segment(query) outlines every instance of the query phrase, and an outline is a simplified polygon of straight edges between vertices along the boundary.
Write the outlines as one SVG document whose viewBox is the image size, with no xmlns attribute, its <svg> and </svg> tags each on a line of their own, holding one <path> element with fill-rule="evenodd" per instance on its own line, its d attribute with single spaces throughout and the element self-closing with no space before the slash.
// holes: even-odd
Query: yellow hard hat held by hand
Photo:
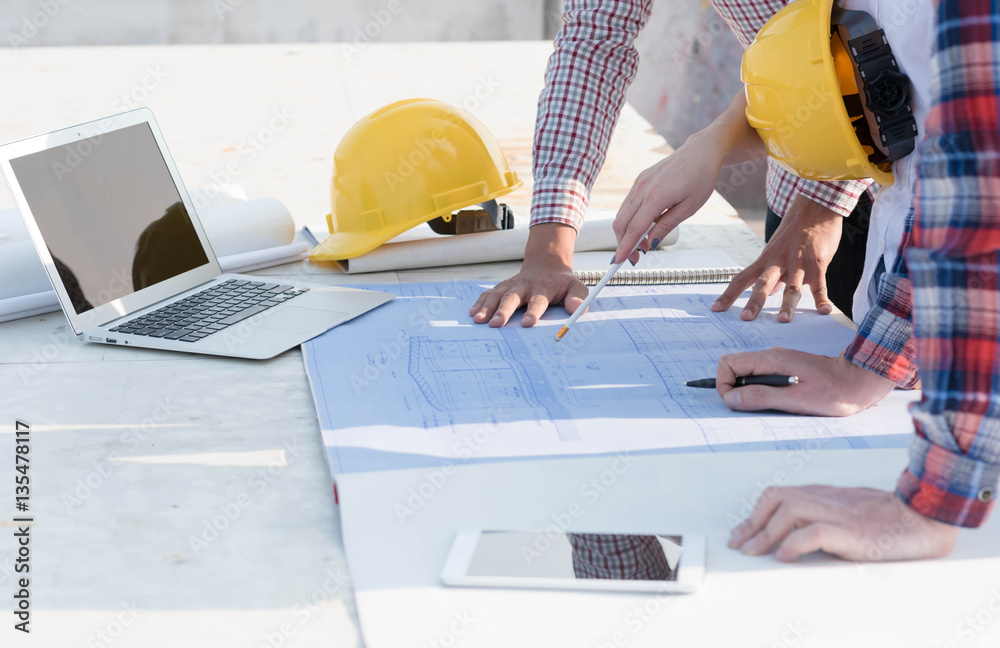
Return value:
<svg viewBox="0 0 1000 648">
<path fill-rule="evenodd" d="M 908 155 L 913 150 L 918 127 L 912 115 L 910 80 L 898 68 L 886 36 L 867 12 L 842 10 L 831 0 L 795 0 L 776 13 L 762 28 L 742 59 L 741 77 L 745 84 L 748 123 L 759 132 L 771 158 L 784 168 L 804 178 L 825 181 L 870 178 L 883 185 L 892 185 L 891 163 Z"/>
<path fill-rule="evenodd" d="M 522 183 L 510 168 L 495 138 L 478 119 L 457 107 L 430 99 L 409 99 L 390 104 L 362 118 L 345 135 L 336 149 L 331 190 L 331 213 L 327 217 L 330 234 L 310 255 L 310 259 L 327 261 L 351 259 L 370 251 L 405 231 L 440 217 L 443 224 L 434 231 L 447 231 L 454 211 L 481 203 L 499 229 L 512 225 L 512 217 L 503 205 L 496 205 L 495 199 L 520 187 Z"/>
</svg>

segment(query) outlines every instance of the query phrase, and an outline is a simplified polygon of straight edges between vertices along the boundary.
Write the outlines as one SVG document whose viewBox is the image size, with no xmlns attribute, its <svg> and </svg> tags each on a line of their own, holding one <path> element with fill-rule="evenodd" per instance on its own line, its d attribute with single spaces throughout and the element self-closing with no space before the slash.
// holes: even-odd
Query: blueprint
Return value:
<svg viewBox="0 0 1000 648">
<path fill-rule="evenodd" d="M 853 338 L 853 331 L 831 317 L 817 314 L 805 296 L 792 324 L 778 324 L 775 319 L 781 295 L 772 296 L 756 322 L 745 322 L 738 318 L 742 301 L 725 313 L 713 313 L 709 308 L 724 286 L 714 284 L 607 288 L 559 344 L 552 340 L 567 314 L 556 306 L 533 328 L 524 329 L 516 322 L 498 330 L 472 323 L 468 309 L 488 284 L 476 282 L 440 283 L 357 286 L 397 293 L 397 299 L 304 344 L 304 357 L 333 474 L 471 462 L 616 453 L 887 447 L 905 447 L 912 427 L 905 407 L 918 393 L 897 391 L 875 408 L 849 418 L 813 418 L 774 413 L 732 413 L 714 391 L 684 387 L 685 380 L 715 376 L 718 358 L 723 354 L 779 346 L 837 356 Z"/>
</svg>

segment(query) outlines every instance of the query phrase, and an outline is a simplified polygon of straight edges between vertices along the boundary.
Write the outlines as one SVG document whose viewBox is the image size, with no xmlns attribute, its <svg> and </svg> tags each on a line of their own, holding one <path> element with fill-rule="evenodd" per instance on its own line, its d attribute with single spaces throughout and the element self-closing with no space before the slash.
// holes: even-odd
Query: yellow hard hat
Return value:
<svg viewBox="0 0 1000 648">
<path fill-rule="evenodd" d="M 883 185 L 892 185 L 891 163 L 912 151 L 917 128 L 911 113 L 909 79 L 898 70 L 886 37 L 866 12 L 845 11 L 834 5 L 834 0 L 795 0 L 776 13 L 762 28 L 742 58 L 741 77 L 745 85 L 748 123 L 757 130 L 771 157 L 784 168 L 804 178 L 823 181 L 870 178 Z"/>
<path fill-rule="evenodd" d="M 522 183 L 510 168 L 495 138 L 478 119 L 458 108 L 439 101 L 416 98 L 392 103 L 362 118 L 345 135 L 336 149 L 331 190 L 332 212 L 326 217 L 331 235 L 310 254 L 312 260 L 346 260 L 366 253 L 403 232 L 420 224 L 471 205 L 489 202 L 520 187 Z"/>
</svg>

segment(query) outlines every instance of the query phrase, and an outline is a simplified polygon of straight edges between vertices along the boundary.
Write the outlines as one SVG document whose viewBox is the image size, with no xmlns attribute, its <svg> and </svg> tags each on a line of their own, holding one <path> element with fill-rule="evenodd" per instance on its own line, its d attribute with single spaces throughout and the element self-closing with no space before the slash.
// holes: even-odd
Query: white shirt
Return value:
<svg viewBox="0 0 1000 648">
<path fill-rule="evenodd" d="M 843 8 L 865 11 L 873 17 L 879 27 L 884 30 L 900 70 L 909 76 L 911 87 L 911 104 L 918 131 L 916 143 L 924 138 L 924 125 L 930 106 L 931 53 L 933 40 L 933 3 L 929 0 L 843 0 L 839 3 Z M 913 201 L 919 155 L 915 149 L 910 155 L 891 164 L 895 183 L 877 190 L 872 209 L 866 252 L 864 272 L 853 299 L 853 316 L 856 323 L 860 324 L 873 304 L 869 303 L 869 288 L 880 258 L 884 260 L 886 271 L 892 270 L 903 233 L 906 219 Z"/>
</svg>

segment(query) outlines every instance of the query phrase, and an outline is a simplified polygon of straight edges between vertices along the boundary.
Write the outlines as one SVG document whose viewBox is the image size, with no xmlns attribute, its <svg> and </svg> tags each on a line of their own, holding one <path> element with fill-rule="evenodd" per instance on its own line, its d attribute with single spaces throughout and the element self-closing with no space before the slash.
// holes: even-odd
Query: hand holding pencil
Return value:
<svg viewBox="0 0 1000 648">
<path fill-rule="evenodd" d="M 631 250 L 628 256 L 620 262 L 616 263 L 614 262 L 616 255 L 613 255 L 611 265 L 604 275 L 594 288 L 590 290 L 588 296 L 570 317 L 564 325 L 555 336 L 554 340 L 558 342 L 563 338 L 570 328 L 589 307 L 599 293 L 630 256 L 634 253 L 639 246 L 656 224 L 655 219 L 643 235 Z"/>
</svg>

